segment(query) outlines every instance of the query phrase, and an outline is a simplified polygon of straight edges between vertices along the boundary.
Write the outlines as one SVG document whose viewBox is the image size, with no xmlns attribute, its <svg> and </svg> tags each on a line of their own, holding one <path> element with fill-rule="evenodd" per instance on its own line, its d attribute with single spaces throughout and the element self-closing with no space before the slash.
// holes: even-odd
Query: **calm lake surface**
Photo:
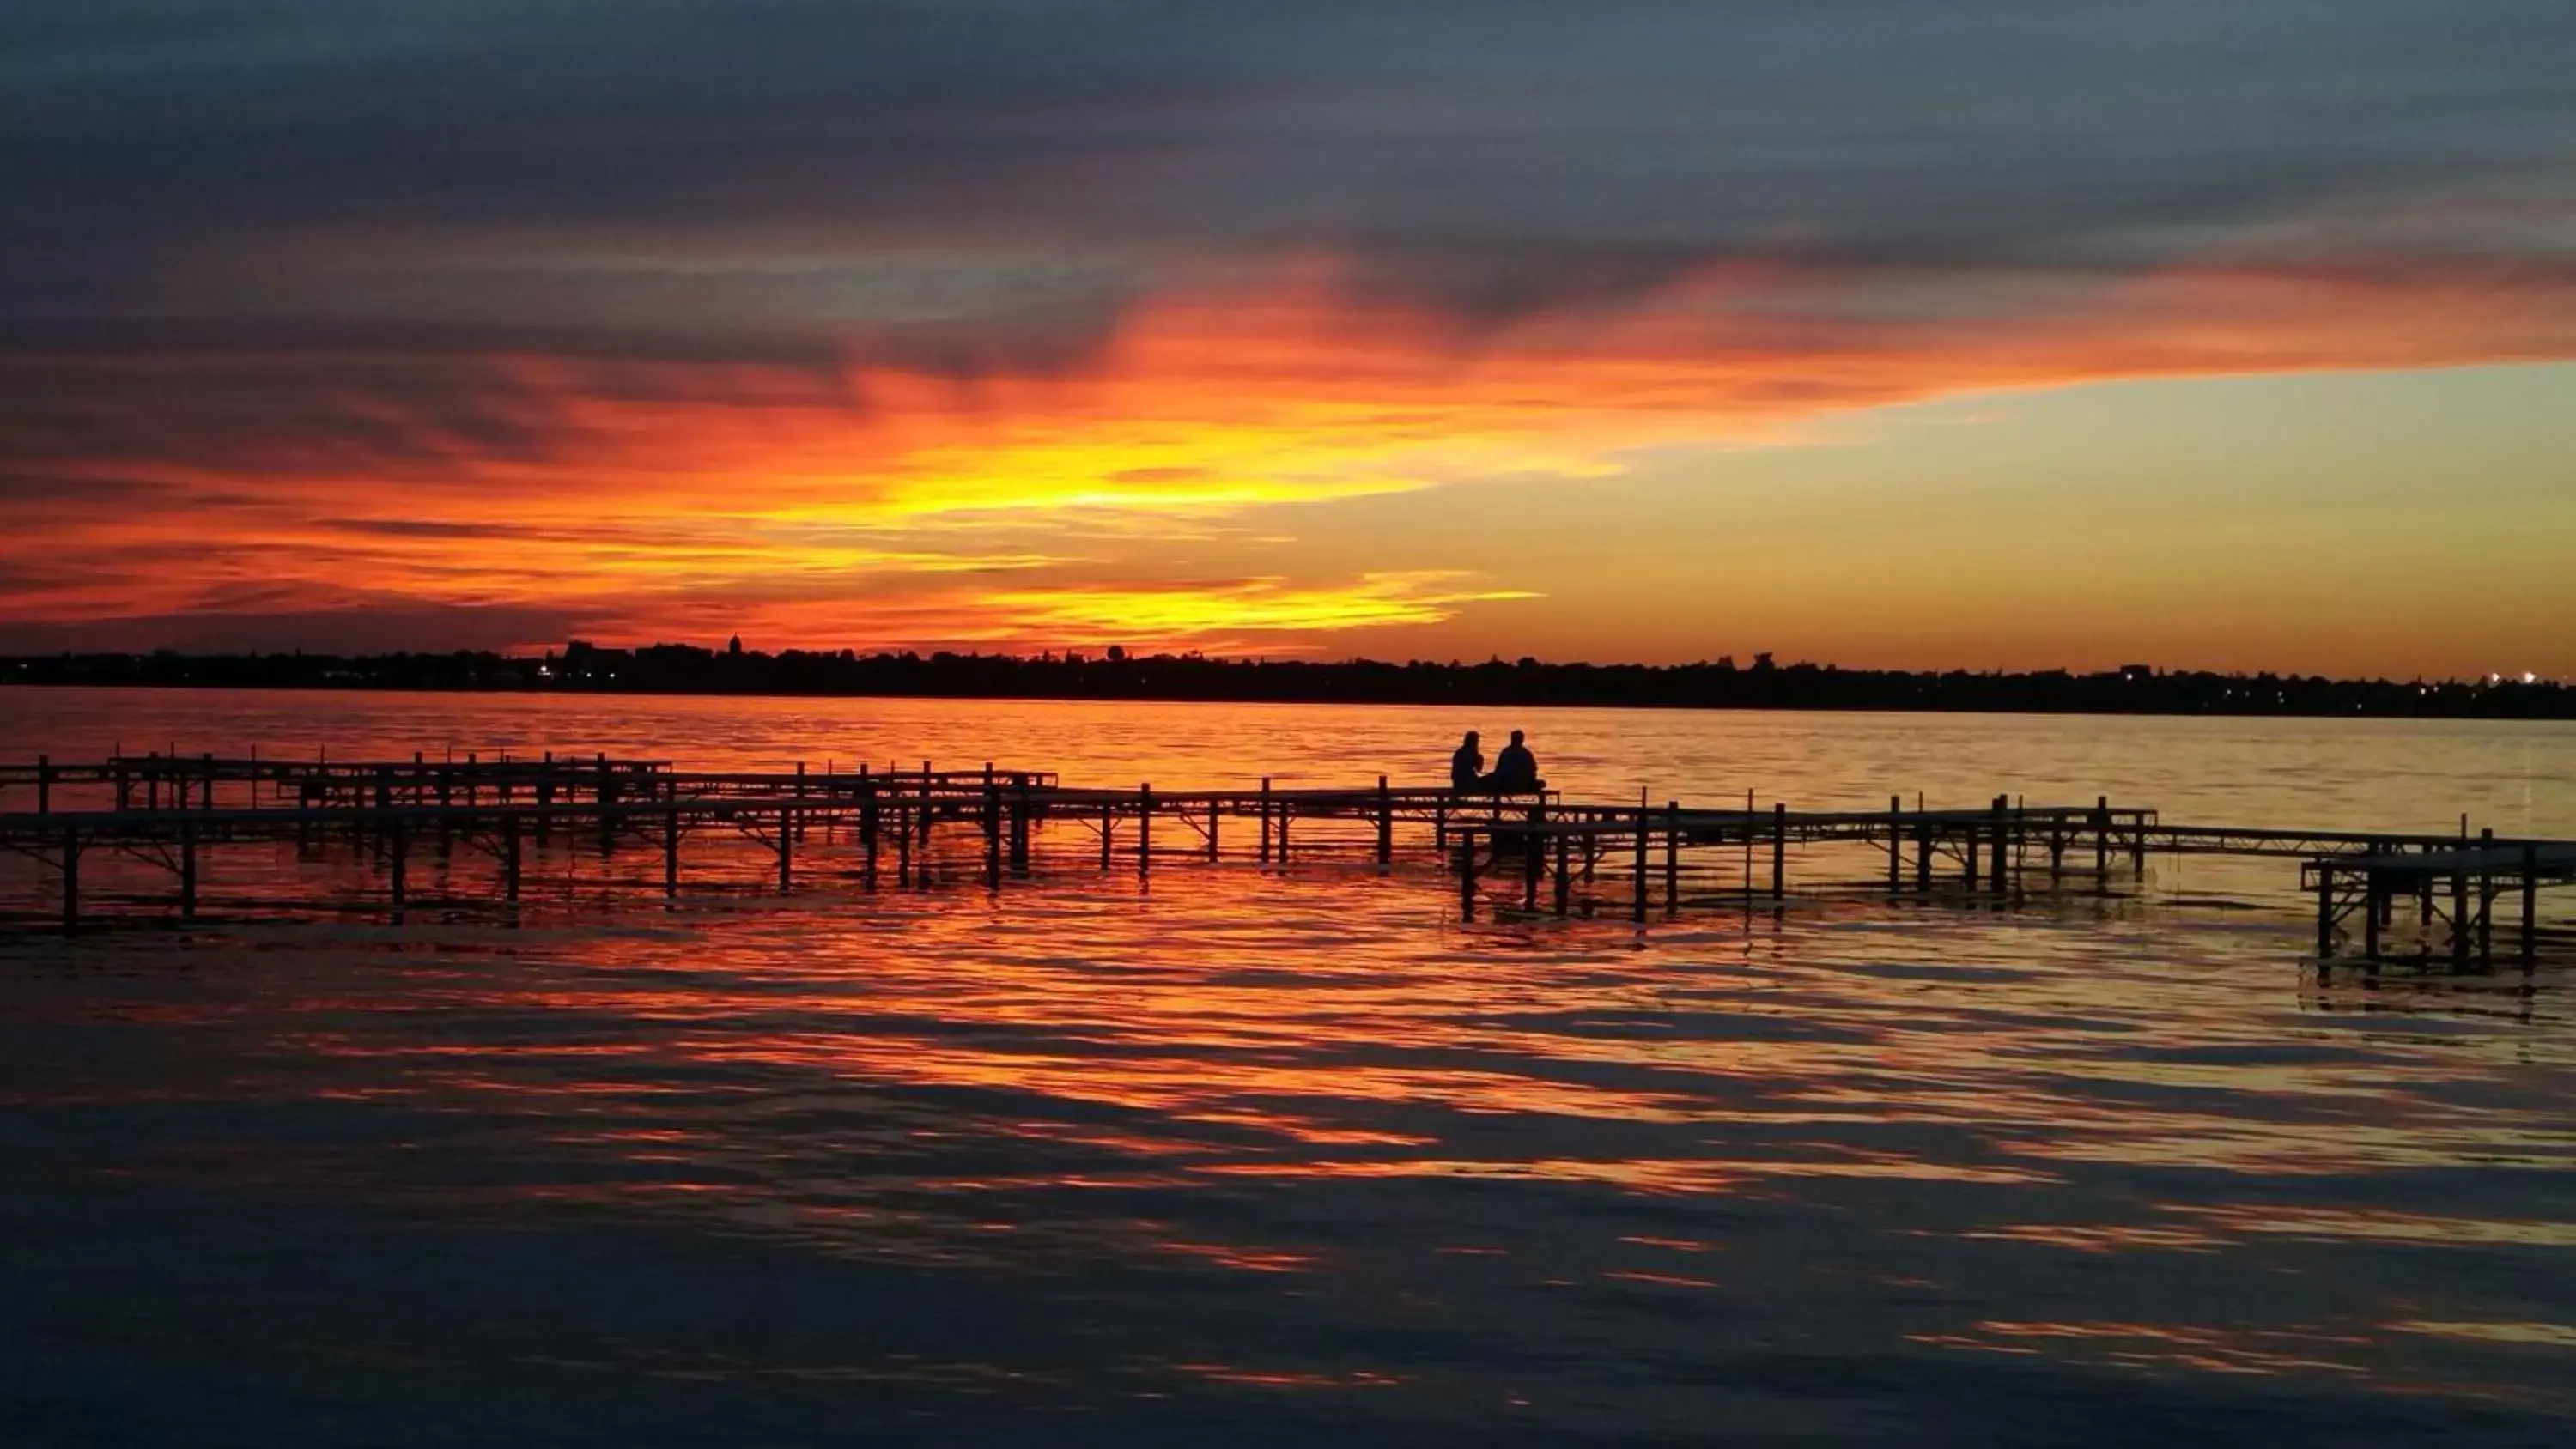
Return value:
<svg viewBox="0 0 2576 1449">
<path fill-rule="evenodd" d="M 510 930 L 491 920 L 271 922 L 0 939 L 0 1440 L 29 1444 L 1448 1441 L 2031 1443 L 2571 1442 L 2576 1412 L 2576 1029 L 2564 956 L 2529 973 L 2315 967 L 2292 862 L 2159 864 L 2136 899 L 2066 896 L 2005 910 L 1823 898 L 1654 921 L 1461 922 L 1439 876 L 1314 864 L 1049 873 L 1005 890 L 711 896 L 676 910 L 566 906 Z M 1552 784 L 1584 796 L 1866 806 L 2112 798 L 2184 821 L 2576 836 L 2576 728 L 2520 724 L 0 690 L 0 759 L 164 750 L 338 755 L 603 749 L 703 766 L 1018 765 L 1104 786 L 1436 780 L 1460 728 L 1527 728 Z"/>
</svg>

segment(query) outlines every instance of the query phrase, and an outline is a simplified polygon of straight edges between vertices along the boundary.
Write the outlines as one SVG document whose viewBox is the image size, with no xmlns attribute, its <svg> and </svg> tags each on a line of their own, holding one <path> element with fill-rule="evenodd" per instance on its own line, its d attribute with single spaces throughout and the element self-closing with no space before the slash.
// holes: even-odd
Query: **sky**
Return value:
<svg viewBox="0 0 2576 1449">
<path fill-rule="evenodd" d="M 2563 0 L 1859 0 L 1062 0 L 10 0 L 0 36 L 0 650 L 511 648 L 672 640 L 772 648 L 1167 649 L 1326 658 L 1689 660 L 1758 652 L 1887 668 L 2207 667 L 2410 677 L 2576 669 L 2576 11 Z"/>
</svg>

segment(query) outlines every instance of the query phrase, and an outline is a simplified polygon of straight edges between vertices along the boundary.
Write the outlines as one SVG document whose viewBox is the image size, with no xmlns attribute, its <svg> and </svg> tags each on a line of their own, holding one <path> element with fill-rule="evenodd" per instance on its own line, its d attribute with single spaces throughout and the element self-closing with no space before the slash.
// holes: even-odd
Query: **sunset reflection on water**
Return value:
<svg viewBox="0 0 2576 1449">
<path fill-rule="evenodd" d="M 2299 973 L 2295 926 L 2133 921 L 2078 933 L 1937 912 L 1890 923 L 1874 908 L 1693 919 L 1672 927 L 1457 925 L 1417 880 L 1177 871 L 1153 881 L 695 910 L 670 919 L 331 943 L 295 927 L 247 927 L 218 942 L 53 943 L 8 981 L 12 1135 L 49 1193 L 96 1197 L 150 1234 L 115 1247 L 182 1279 L 283 1251 L 330 1267 L 256 1303 L 178 1294 L 155 1317 L 266 1321 L 276 1340 L 254 1358 L 210 1334 L 184 1352 L 202 1372 L 252 1379 L 355 1355 L 408 1383 L 470 1385 L 591 1373 L 669 1375 L 705 1413 L 726 1384 L 877 1385 L 952 1426 L 1006 1402 L 1178 1425 L 1256 1393 L 1290 1426 L 1422 1431 L 1506 1411 L 1528 1427 L 1673 1434 L 1734 1404 L 1780 1430 L 1891 1434 L 1875 1415 L 1920 1412 L 1964 1435 L 1991 1391 L 2033 1400 L 2032 1436 L 2123 1405 L 2173 1413 L 2290 1407 L 2355 1427 L 2404 1427 L 2431 1400 L 2474 1406 L 2499 1435 L 2574 1408 L 2555 1369 L 2576 1314 L 2566 1290 L 2571 1030 L 2559 977 L 2383 977 L 2364 1016 Z M 78 1258 L 112 1242 L 21 1204 L 35 1243 Z M 386 1318 L 367 1305 L 416 1288 L 414 1251 L 438 1262 L 435 1303 Z M 94 1321 L 57 1351 L 92 1372 L 124 1342 Z"/>
</svg>

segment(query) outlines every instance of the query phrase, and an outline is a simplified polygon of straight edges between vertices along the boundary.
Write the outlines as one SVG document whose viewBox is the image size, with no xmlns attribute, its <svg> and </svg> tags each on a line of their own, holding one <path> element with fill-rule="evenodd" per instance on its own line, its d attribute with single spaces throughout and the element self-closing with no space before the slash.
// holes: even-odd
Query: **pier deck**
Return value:
<svg viewBox="0 0 2576 1449">
<path fill-rule="evenodd" d="M 2159 855 L 2299 859 L 2301 887 L 2317 895 L 2319 958 L 2335 955 L 2357 917 L 2363 957 L 2379 959 L 2397 898 L 2417 900 L 2423 940 L 2440 927 L 2455 958 L 2491 960 L 2495 899 L 2520 897 L 2519 956 L 2533 957 L 2540 891 L 2576 883 L 2576 842 L 2184 824 L 2110 801 L 2034 805 L 1998 795 L 1981 808 L 1825 810 L 1570 800 L 1555 792 L 1503 796 L 1390 783 L 1173 791 L 1065 786 L 1053 772 L 1011 767 L 685 771 L 670 761 L 571 755 L 339 761 L 158 754 L 0 765 L 0 848 L 52 874 L 54 909 L 33 915 L 73 932 L 111 917 L 201 918 L 209 903 L 207 858 L 247 844 L 293 845 L 298 859 L 337 846 L 359 863 L 364 885 L 341 909 L 454 909 L 484 902 L 516 912 L 534 852 L 593 845 L 603 861 L 640 847 L 660 855 L 658 881 L 620 877 L 625 886 L 681 895 L 692 841 L 717 836 L 763 860 L 762 883 L 793 890 L 801 870 L 872 889 L 982 878 L 989 888 L 1068 861 L 1149 872 L 1158 861 L 1354 859 L 1390 870 L 1401 857 L 1453 873 L 1464 912 L 1485 903 L 1530 914 L 1673 913 L 1697 899 L 1787 899 L 1793 849 L 1838 861 L 1803 884 L 1802 895 L 1827 890 L 2013 900 L 2038 892 L 2113 892 Z M 151 865 L 171 887 L 164 897 L 83 898 L 82 860 L 100 851 Z M 491 862 L 481 895 L 459 894 L 447 866 L 459 850 Z M 435 860 L 445 893 L 415 890 L 414 862 Z"/>
</svg>

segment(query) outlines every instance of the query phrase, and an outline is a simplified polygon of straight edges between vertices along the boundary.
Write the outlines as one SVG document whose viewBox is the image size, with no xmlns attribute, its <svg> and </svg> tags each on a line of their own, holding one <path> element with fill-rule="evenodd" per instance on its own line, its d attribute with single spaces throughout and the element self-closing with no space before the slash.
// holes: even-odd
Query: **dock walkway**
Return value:
<svg viewBox="0 0 2576 1449">
<path fill-rule="evenodd" d="M 155 754 L 69 762 L 0 763 L 0 852 L 36 862 L 52 879 L 53 908 L 30 916 L 72 931 L 133 915 L 194 922 L 207 912 L 209 857 L 257 843 L 355 855 L 368 886 L 343 909 L 518 909 L 533 853 L 590 845 L 604 861 L 641 846 L 660 855 L 658 881 L 619 878 L 626 887 L 682 895 L 694 841 L 721 840 L 761 861 L 764 886 L 794 890 L 801 870 L 871 890 L 981 877 L 989 889 L 1068 862 L 1149 872 L 1164 861 L 1354 859 L 1391 871 L 1400 858 L 1452 873 L 1465 914 L 1485 903 L 1526 914 L 1676 913 L 1695 901 L 1787 899 L 1793 850 L 1821 866 L 1801 892 L 1870 890 L 1890 896 L 2015 901 L 2038 891 L 2112 893 L 2159 855 L 2299 859 L 2301 887 L 2317 895 L 2318 958 L 2333 957 L 2358 923 L 2362 956 L 2379 960 L 2398 898 L 2417 901 L 2421 940 L 2441 930 L 2455 959 L 2492 960 L 2496 898 L 2519 897 L 2518 957 L 2533 959 L 2542 890 L 2576 883 L 2576 842 L 2185 824 L 2111 801 L 2035 805 L 1998 795 L 1978 808 L 1818 810 L 1567 799 L 1556 791 L 1507 796 L 1390 783 L 1181 791 L 1066 786 L 1054 772 L 1001 765 L 690 772 L 666 761 L 547 752 L 517 756 L 390 760 Z M 149 864 L 169 883 L 167 895 L 84 900 L 82 860 L 98 851 Z M 491 862 L 482 895 L 458 892 L 449 864 L 459 851 Z M 444 894 L 415 891 L 414 865 L 434 860 Z"/>
</svg>

